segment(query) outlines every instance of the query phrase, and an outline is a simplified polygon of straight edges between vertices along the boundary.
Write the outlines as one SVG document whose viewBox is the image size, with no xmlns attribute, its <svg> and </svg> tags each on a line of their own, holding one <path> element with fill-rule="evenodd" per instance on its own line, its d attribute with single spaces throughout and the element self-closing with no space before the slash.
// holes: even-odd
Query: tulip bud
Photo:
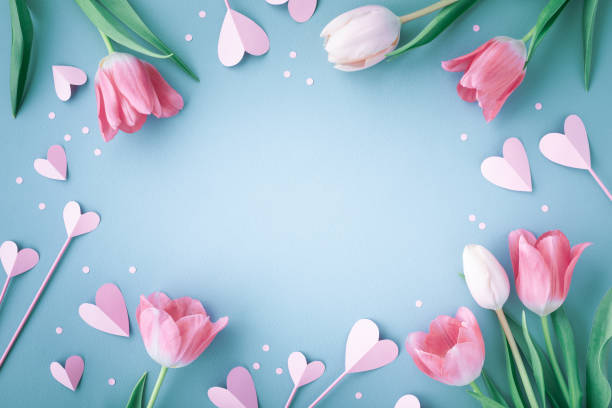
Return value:
<svg viewBox="0 0 612 408">
<path fill-rule="evenodd" d="M 509 281 L 505 270 L 491 252 L 481 245 L 469 244 L 464 248 L 463 257 L 463 265 L 465 278 L 469 289 L 474 300 L 482 307 L 487 309 L 496 310 L 501 309 L 507 300 L 510 292 Z"/>
</svg>

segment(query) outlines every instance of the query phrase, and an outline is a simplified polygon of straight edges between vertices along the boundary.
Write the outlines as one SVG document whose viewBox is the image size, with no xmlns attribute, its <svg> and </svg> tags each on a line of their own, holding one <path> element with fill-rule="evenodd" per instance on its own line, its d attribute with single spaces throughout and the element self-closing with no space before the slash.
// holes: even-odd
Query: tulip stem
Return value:
<svg viewBox="0 0 612 408">
<path fill-rule="evenodd" d="M 522 41 L 525 43 L 532 37 L 535 32 L 536 26 L 533 26 L 530 31 L 522 38 Z"/>
<path fill-rule="evenodd" d="M 168 367 L 162 366 L 156 382 L 152 393 L 147 405 L 146 408 L 153 408 L 160 390 L 161 386 L 163 382 L 168 369 Z"/>
<path fill-rule="evenodd" d="M 482 395 L 482 393 L 480 389 L 476 383 L 475 380 L 471 382 L 469 384 L 475 394 Z"/>
<path fill-rule="evenodd" d="M 111 43 L 109 37 L 100 30 L 99 31 L 101 36 L 105 44 L 109 54 L 111 54 L 114 52 L 114 48 L 113 48 Z"/>
<path fill-rule="evenodd" d="M 539 406 L 525 367 L 519 350 L 504 313 L 502 309 L 497 309 L 495 312 L 499 320 L 511 350 L 519 372 L 525 392 L 529 401 L 530 406 L 533 408 L 538 408 Z"/>
<path fill-rule="evenodd" d="M 400 22 L 403 24 L 407 22 L 421 17 L 431 13 L 447 6 L 454 3 L 459 0 L 441 0 L 437 2 L 426 7 L 416 11 L 412 13 L 407 14 L 400 17 Z"/>
<path fill-rule="evenodd" d="M 558 362 L 556 356 L 551 338 L 547 316 L 541 316 L 541 319 L 545 342 L 550 361 L 558 383 L 559 383 L 561 390 L 566 401 L 570 400 L 568 388 L 564 377 Z"/>
</svg>

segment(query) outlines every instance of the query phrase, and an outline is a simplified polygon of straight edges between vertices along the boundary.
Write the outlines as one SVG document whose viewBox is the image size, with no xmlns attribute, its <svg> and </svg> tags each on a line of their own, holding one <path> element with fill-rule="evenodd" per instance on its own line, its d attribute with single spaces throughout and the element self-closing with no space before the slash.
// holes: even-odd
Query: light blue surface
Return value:
<svg viewBox="0 0 612 408">
<path fill-rule="evenodd" d="M 400 344 L 399 360 L 381 370 L 348 377 L 320 407 L 391 407 L 403 393 L 418 394 L 424 407 L 476 406 L 464 390 L 439 384 L 419 372 L 402 346 L 409 331 L 423 330 L 437 314 L 452 314 L 463 304 L 475 310 L 489 347 L 486 368 L 503 385 L 499 330 L 492 314 L 476 306 L 458 275 L 462 246 L 473 241 L 488 246 L 508 268 L 506 234 L 521 226 L 539 233 L 559 227 L 573 242 L 594 241 L 577 265 L 567 305 L 576 332 L 581 364 L 584 360 L 588 330 L 596 304 L 612 283 L 610 238 L 612 207 L 587 172 L 560 167 L 546 160 L 536 148 L 542 134 L 562 130 L 564 116 L 578 112 L 589 130 L 594 170 L 612 188 L 610 109 L 612 54 L 612 6 L 601 4 L 592 89 L 585 93 L 582 83 L 581 2 L 573 0 L 536 53 L 525 80 L 493 122 L 487 125 L 476 105 L 461 101 L 454 90 L 460 75 L 442 71 L 439 61 L 466 53 L 495 34 L 522 37 L 533 24 L 544 1 L 482 1 L 433 44 L 361 73 L 339 73 L 328 63 L 318 35 L 324 24 L 343 11 L 367 3 L 347 0 L 322 0 L 312 20 L 302 25 L 291 21 L 285 6 L 270 6 L 262 0 L 233 0 L 233 6 L 261 24 L 270 35 L 271 51 L 263 57 L 247 57 L 237 68 L 223 68 L 216 56 L 217 39 L 224 13 L 223 1 L 132 1 L 149 25 L 198 72 L 202 82 L 196 83 L 167 61 L 152 61 L 185 99 L 185 109 L 173 119 L 150 119 L 137 135 L 119 134 L 111 143 L 104 143 L 97 128 L 93 79 L 98 62 L 107 52 L 97 32 L 73 1 L 30 1 L 35 21 L 35 61 L 29 95 L 17 119 L 11 119 L 8 94 L 9 17 L 6 3 L 2 8 L 5 34 L 0 43 L 0 114 L 3 118 L 0 154 L 0 241 L 11 239 L 40 251 L 40 265 L 15 280 L 0 311 L 0 345 L 4 347 L 65 239 L 61 210 L 68 200 L 78 200 L 85 209 L 98 211 L 103 219 L 98 230 L 74 241 L 0 374 L 1 407 L 123 407 L 140 373 L 150 370 L 150 390 L 158 369 L 145 352 L 134 317 L 139 295 L 162 289 L 173 297 L 187 295 L 201 299 L 214 317 L 230 316 L 230 323 L 203 356 L 189 367 L 169 372 L 158 401 L 158 407 L 208 407 L 207 388 L 224 383 L 231 367 L 259 362 L 262 369 L 253 372 L 261 407 L 280 407 L 291 390 L 285 358 L 296 349 L 328 365 L 324 377 L 299 391 L 294 406 L 305 407 L 342 371 L 345 338 L 353 322 L 365 316 L 378 322 L 384 335 Z M 534 193 L 515 193 L 495 187 L 482 178 L 478 169 L 484 157 L 500 154 L 503 141 L 514 135 L 524 142 L 532 169 Z M 109 281 L 120 286 L 129 308 L 132 334 L 128 340 L 98 332 L 78 318 L 78 304 L 93 301 L 96 289 Z M 52 64 L 69 64 L 85 69 L 90 79 L 67 104 L 59 101 L 53 90 Z M 67 182 L 50 181 L 36 174 L 31 163 L 56 142 L 66 147 L 70 177 Z M 81 385 L 74 394 L 51 379 L 48 363 L 73 354 L 82 355 L 86 366 Z M 422 7 L 427 1 L 380 1 L 400 15 Z M 424 24 L 425 20 L 403 26 L 404 41 Z M 87 136 L 79 132 L 84 125 L 92 130 Z M 106 383 L 111 376 L 117 380 L 113 388 Z"/>
</svg>

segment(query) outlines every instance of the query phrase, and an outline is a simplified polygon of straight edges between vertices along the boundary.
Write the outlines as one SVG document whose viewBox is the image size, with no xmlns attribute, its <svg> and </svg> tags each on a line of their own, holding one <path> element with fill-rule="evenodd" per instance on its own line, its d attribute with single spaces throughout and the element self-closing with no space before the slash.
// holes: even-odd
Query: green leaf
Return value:
<svg viewBox="0 0 612 408">
<path fill-rule="evenodd" d="M 175 63 L 196 81 L 200 81 L 197 75 L 167 46 L 149 29 L 129 3 L 128 0 L 102 0 L 102 4 L 119 20 L 143 39 L 162 52 L 168 54 L 173 54 L 170 58 Z"/>
<path fill-rule="evenodd" d="M 527 56 L 527 64 L 530 60 L 533 53 L 542 40 L 544 36 L 565 7 L 568 4 L 569 0 L 549 0 L 548 4 L 543 8 L 538 18 L 530 44 Z"/>
<path fill-rule="evenodd" d="M 586 384 L 587 406 L 590 408 L 605 408 L 609 407 L 612 397 L 612 390 L 607 378 L 607 366 L 606 362 L 608 355 L 610 341 L 612 338 L 612 288 L 605 295 L 597 308 L 594 319 L 587 351 L 587 367 Z"/>
<path fill-rule="evenodd" d="M 583 7 L 583 34 L 584 56 L 584 73 L 585 87 L 588 91 L 590 84 L 591 69 L 592 59 L 593 41 L 595 21 L 599 0 L 584 0 Z"/>
<path fill-rule="evenodd" d="M 529 353 L 532 369 L 533 375 L 535 379 L 540 393 L 540 397 L 543 408 L 546 406 L 546 398 L 545 385 L 544 381 L 542 364 L 536 349 L 532 341 L 528 330 L 525 311 L 523 309 L 522 316 L 522 327 L 523 335 L 525 339 Z"/>
<path fill-rule="evenodd" d="M 12 111 L 13 117 L 16 117 L 23 100 L 25 94 L 26 82 L 31 54 L 33 38 L 33 26 L 31 16 L 24 0 L 9 0 L 12 34 L 10 69 L 10 91 Z"/>
<path fill-rule="evenodd" d="M 468 391 L 469 394 L 480 402 L 483 408 L 504 408 L 504 405 L 503 405 L 488 397 L 482 394 L 477 393 L 473 391 Z"/>
<path fill-rule="evenodd" d="M 482 371 L 482 378 L 492 398 L 497 402 L 507 408 L 509 408 L 509 406 L 501 393 L 493 381 L 488 375 L 484 369 Z"/>
<path fill-rule="evenodd" d="M 570 406 L 579 408 L 581 405 L 582 392 L 579 377 L 578 365 L 573 331 L 570 323 L 567 317 L 563 307 L 561 307 L 551 314 L 551 318 L 564 360 L 568 382 L 570 398 Z"/>
<path fill-rule="evenodd" d="M 421 32 L 409 42 L 396 50 L 388 54 L 387 56 L 393 56 L 401 54 L 409 50 L 426 44 L 432 41 L 439 35 L 460 16 L 479 0 L 460 0 L 444 8 L 443 8 Z"/>
<path fill-rule="evenodd" d="M 504 349 L 506 364 L 506 375 L 507 375 L 511 398 L 515 408 L 524 408 L 525 404 L 522 396 L 517 385 L 516 374 L 516 369 L 514 360 L 511 358 L 509 345 L 505 336 L 502 331 L 502 337 L 504 344 Z"/>
<path fill-rule="evenodd" d="M 129 400 L 125 408 L 142 408 L 143 404 L 143 398 L 144 390 L 148 373 L 146 371 L 140 378 L 136 384 L 133 390 Z"/>
<path fill-rule="evenodd" d="M 75 0 L 90 20 L 99 30 L 118 43 L 134 51 L 156 58 L 167 58 L 171 55 L 164 55 L 155 53 L 140 45 L 131 38 L 129 33 L 104 7 L 100 6 L 96 0 Z"/>
</svg>

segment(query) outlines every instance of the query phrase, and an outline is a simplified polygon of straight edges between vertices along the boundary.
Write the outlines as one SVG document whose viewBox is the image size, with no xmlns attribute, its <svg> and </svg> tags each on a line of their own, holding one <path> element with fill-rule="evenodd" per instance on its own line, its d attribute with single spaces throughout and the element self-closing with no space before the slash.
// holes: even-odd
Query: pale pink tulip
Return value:
<svg viewBox="0 0 612 408">
<path fill-rule="evenodd" d="M 161 292 L 155 292 L 147 297 L 141 296 L 139 305 L 136 312 L 136 316 L 145 347 L 151 358 L 164 367 L 175 368 L 186 366 L 198 358 L 214 339 L 217 334 L 227 325 L 228 318 L 224 317 L 213 323 L 201 303 L 193 298 L 185 297 L 173 300 Z"/>
<path fill-rule="evenodd" d="M 438 316 L 430 325 L 430 333 L 418 332 L 411 333 L 406 340 L 406 347 L 418 368 L 427 375 L 436 380 L 449 385 L 462 386 L 469 384 L 480 376 L 485 358 L 485 344 L 477 320 L 471 311 L 465 307 L 461 307 L 454 318 L 449 316 Z"/>
<path fill-rule="evenodd" d="M 469 54 L 447 61 L 442 62 L 442 66 L 445 70 L 455 72 L 465 72 L 457 87 L 458 94 L 464 101 L 471 102 L 477 101 L 487 122 L 494 119 L 511 93 L 519 86 L 525 76 L 526 48 L 523 41 L 504 36 L 493 38 Z"/>
<path fill-rule="evenodd" d="M 163 78 L 154 66 L 127 53 L 114 52 L 101 60 L 95 78 L 95 89 L 97 101 L 99 126 L 104 140 L 108 142 L 113 139 L 119 129 L 130 134 L 137 131 L 144 125 L 148 115 L 152 114 L 159 118 L 169 117 L 178 113 L 183 107 L 183 99 Z"/>
<path fill-rule="evenodd" d="M 546 232 L 537 239 L 531 232 L 521 229 L 510 232 L 509 237 L 509 248 L 515 279 L 515 284 L 519 298 L 528 309 L 541 316 L 545 316 L 553 312 L 563 304 L 568 294 L 572 276 L 575 266 L 582 253 L 592 243 L 582 243 L 571 248 L 568 240 L 562 232 L 557 230 Z"/>
</svg>

